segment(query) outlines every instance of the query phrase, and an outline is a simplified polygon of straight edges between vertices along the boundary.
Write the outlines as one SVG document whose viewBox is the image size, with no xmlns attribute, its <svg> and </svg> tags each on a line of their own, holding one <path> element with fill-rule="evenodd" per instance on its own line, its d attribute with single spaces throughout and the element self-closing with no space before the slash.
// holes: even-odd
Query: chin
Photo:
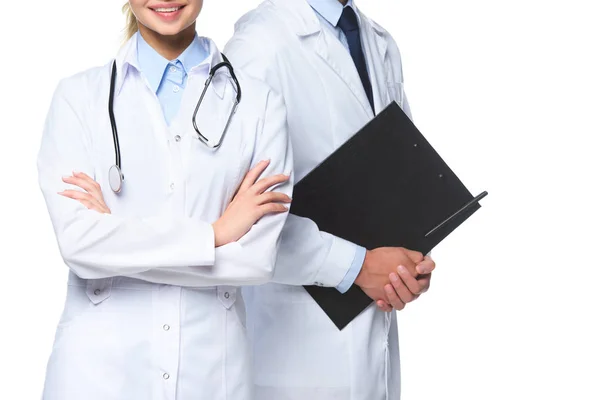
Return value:
<svg viewBox="0 0 600 400">
<path fill-rule="evenodd" d="M 163 36 L 174 36 L 182 32 L 186 27 L 185 25 L 169 26 L 168 26 L 160 25 L 162 26 L 150 27 L 150 29 Z"/>
</svg>

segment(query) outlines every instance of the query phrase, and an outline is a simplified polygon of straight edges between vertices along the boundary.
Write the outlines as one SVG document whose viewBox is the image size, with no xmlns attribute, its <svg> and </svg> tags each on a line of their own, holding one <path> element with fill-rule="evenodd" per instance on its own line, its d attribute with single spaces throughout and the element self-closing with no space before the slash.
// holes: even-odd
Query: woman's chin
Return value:
<svg viewBox="0 0 600 400">
<path fill-rule="evenodd" d="M 185 28 L 184 29 L 184 24 L 170 24 L 168 25 L 162 24 L 159 25 L 154 27 L 150 27 L 150 29 L 162 36 L 173 36 L 177 35 L 182 32 Z"/>
</svg>

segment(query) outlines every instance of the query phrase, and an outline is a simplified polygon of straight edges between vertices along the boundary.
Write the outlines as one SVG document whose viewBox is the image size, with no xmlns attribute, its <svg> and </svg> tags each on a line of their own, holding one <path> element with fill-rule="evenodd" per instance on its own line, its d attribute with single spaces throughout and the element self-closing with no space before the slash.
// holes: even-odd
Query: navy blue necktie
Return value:
<svg viewBox="0 0 600 400">
<path fill-rule="evenodd" d="M 347 39 L 351 55 L 360 77 L 365 91 L 372 109 L 374 110 L 373 92 L 361 43 L 359 25 L 357 16 L 352 8 L 348 6 L 344 8 L 337 25 L 344 33 Z"/>
</svg>

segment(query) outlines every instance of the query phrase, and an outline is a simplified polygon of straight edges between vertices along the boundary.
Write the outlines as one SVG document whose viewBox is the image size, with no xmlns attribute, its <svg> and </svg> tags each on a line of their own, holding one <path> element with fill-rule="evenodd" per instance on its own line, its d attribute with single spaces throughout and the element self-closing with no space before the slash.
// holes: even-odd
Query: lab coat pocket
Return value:
<svg viewBox="0 0 600 400">
<path fill-rule="evenodd" d="M 187 191 L 188 213 L 196 213 L 206 219 L 217 218 L 223 213 L 237 189 L 241 180 L 241 165 L 244 158 L 244 145 L 236 142 L 235 132 L 228 132 L 221 147 L 215 150 L 210 149 L 195 137 L 192 141 L 190 156 L 186 167 L 187 171 L 186 183 Z M 215 194 L 218 194 L 219 201 L 215 201 Z"/>
<path fill-rule="evenodd" d="M 340 332 L 325 315 L 316 303 L 274 301 L 261 298 L 262 286 L 257 292 L 256 300 L 260 307 L 251 307 L 249 313 L 252 326 L 259 326 L 260 336 L 256 335 L 254 330 L 250 327 L 255 365 L 255 383 L 263 388 L 294 387 L 304 394 L 310 391 L 314 394 L 323 392 L 319 399 L 332 398 L 349 398 L 351 370 L 348 355 L 348 344 L 344 339 L 348 332 Z M 276 398 L 273 392 L 269 398 Z"/>
<path fill-rule="evenodd" d="M 236 321 L 244 335 L 247 333 L 246 316 L 246 309 L 241 293 L 237 293 L 237 289 L 234 289 L 236 293 L 236 296 L 239 296 L 239 299 L 233 303 L 230 311 L 235 315 Z"/>
<path fill-rule="evenodd" d="M 58 324 L 58 328 L 63 329 L 68 327 L 78 321 L 81 317 L 95 309 L 95 307 L 106 300 L 110 296 L 112 289 L 112 278 L 107 279 L 93 280 L 86 281 L 85 285 L 80 285 L 68 284 L 67 293 L 65 304 L 61 318 Z"/>
<path fill-rule="evenodd" d="M 62 330 L 72 325 L 92 309 L 93 305 L 90 301 L 86 293 L 86 286 L 68 285 L 65 303 L 57 328 Z"/>
</svg>

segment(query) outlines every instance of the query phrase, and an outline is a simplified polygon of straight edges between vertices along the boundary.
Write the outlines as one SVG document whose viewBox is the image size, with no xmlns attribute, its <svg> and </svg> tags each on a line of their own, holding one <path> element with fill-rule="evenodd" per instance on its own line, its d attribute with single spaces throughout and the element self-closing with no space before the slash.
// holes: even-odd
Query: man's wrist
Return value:
<svg viewBox="0 0 600 400">
<path fill-rule="evenodd" d="M 369 251 L 367 250 L 365 254 L 365 257 L 361 266 L 359 273 L 356 278 L 354 283 L 360 287 L 363 287 L 365 284 L 365 280 L 369 279 L 367 278 L 368 273 L 368 267 Z"/>
</svg>

